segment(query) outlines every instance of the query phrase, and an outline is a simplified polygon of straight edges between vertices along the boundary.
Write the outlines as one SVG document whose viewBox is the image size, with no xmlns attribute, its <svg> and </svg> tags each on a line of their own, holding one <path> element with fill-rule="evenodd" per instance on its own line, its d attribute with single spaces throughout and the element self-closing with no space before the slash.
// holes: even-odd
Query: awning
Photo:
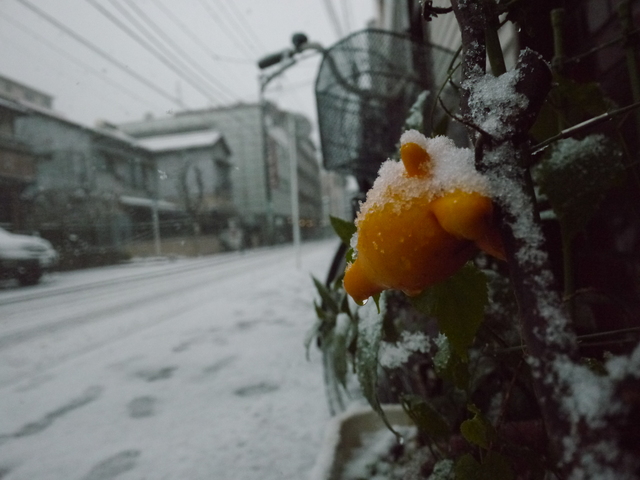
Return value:
<svg viewBox="0 0 640 480">
<path fill-rule="evenodd" d="M 122 195 L 124 196 L 120 196 L 119 200 L 121 204 L 134 207 L 143 207 L 151 209 L 155 206 L 154 205 L 157 201 L 157 206 L 158 210 L 163 211 L 180 211 L 181 209 L 177 204 L 163 200 L 156 200 L 147 198 L 139 197 L 126 196 Z"/>
</svg>

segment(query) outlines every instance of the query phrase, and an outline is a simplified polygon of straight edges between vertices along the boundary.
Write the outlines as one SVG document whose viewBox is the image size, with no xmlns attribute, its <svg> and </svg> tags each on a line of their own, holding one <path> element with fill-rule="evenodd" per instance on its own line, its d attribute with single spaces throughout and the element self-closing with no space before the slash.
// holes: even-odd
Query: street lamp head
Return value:
<svg viewBox="0 0 640 480">
<path fill-rule="evenodd" d="M 308 42 L 308 37 L 303 33 L 298 32 L 298 33 L 293 34 L 292 38 L 292 42 L 296 50 L 296 51 L 300 51 L 303 46 Z"/>
<path fill-rule="evenodd" d="M 267 55 L 258 60 L 258 67 L 262 70 L 279 63 L 286 57 L 287 51 L 278 52 L 271 54 Z"/>
</svg>

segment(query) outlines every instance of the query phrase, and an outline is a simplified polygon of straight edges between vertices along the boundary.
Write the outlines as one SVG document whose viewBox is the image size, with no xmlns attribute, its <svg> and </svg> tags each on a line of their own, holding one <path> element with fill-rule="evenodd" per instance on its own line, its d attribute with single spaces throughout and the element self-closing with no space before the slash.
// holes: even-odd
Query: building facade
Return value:
<svg viewBox="0 0 640 480">
<path fill-rule="evenodd" d="M 141 210 L 137 204 L 131 205 L 122 199 L 130 198 L 147 200 L 155 197 L 157 189 L 156 167 L 151 153 L 131 140 L 102 129 L 93 129 L 74 123 L 52 112 L 30 110 L 15 120 L 15 132 L 20 141 L 29 146 L 35 160 L 35 179 L 21 194 L 20 203 L 27 228 L 38 231 L 49 238 L 61 249 L 122 248 L 140 229 L 140 224 L 150 224 L 152 220 L 150 209 Z"/>
<path fill-rule="evenodd" d="M 36 165 L 35 158 L 30 148 L 16 136 L 16 123 L 17 119 L 27 114 L 28 110 L 13 102 L 0 98 L 0 226 L 13 230 L 23 230 L 25 226 L 24 213 L 20 204 L 21 195 L 27 187 L 35 182 L 36 176 Z"/>
<path fill-rule="evenodd" d="M 50 110 L 53 106 L 53 97 L 50 95 L 11 79 L 0 75 L 0 97 L 20 103 L 21 103 Z"/>
<path fill-rule="evenodd" d="M 38 233 L 50 239 L 66 260 L 72 257 L 95 257 L 105 252 L 128 255 L 172 254 L 187 255 L 212 253 L 227 248 L 239 248 L 238 241 L 224 241 L 236 228 L 230 160 L 231 151 L 222 135 L 214 130 L 161 135 L 139 141 L 107 122 L 101 121 L 93 128 L 71 121 L 52 109 L 53 98 L 5 77 L 0 77 L 0 225 L 12 231 Z"/>
<path fill-rule="evenodd" d="M 310 139 L 311 125 L 305 117 L 280 110 L 268 102 L 264 105 L 256 104 L 241 104 L 213 109 L 179 112 L 171 117 L 156 119 L 151 118 L 119 125 L 122 131 L 140 140 L 164 135 L 211 130 L 219 131 L 224 137 L 232 153 L 232 165 L 233 201 L 250 244 L 275 243 L 287 241 L 291 238 L 292 205 L 291 184 L 291 162 L 295 161 L 298 180 L 298 198 L 303 239 L 316 235 L 321 221 L 322 203 L 319 168 L 315 147 Z M 291 119 L 295 125 L 295 130 L 290 129 Z"/>
<path fill-rule="evenodd" d="M 219 233 L 225 230 L 230 222 L 235 216 L 235 209 L 233 205 L 230 154 L 230 150 L 221 134 L 213 129 L 200 131 L 162 135 L 139 139 L 137 143 L 152 153 L 158 172 L 158 197 L 179 206 L 191 220 L 194 227 L 198 232 L 209 233 Z"/>
</svg>

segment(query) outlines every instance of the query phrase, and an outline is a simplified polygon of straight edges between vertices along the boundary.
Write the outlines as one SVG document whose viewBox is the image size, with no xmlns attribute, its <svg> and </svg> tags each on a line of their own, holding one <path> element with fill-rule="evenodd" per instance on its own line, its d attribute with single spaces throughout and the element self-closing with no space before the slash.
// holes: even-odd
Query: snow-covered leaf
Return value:
<svg viewBox="0 0 640 480">
<path fill-rule="evenodd" d="M 452 351 L 448 340 L 445 335 L 440 335 L 435 342 L 438 347 L 438 351 L 434 356 L 434 365 L 437 375 L 441 378 L 450 381 L 458 388 L 462 390 L 467 390 L 469 385 L 470 377 L 468 363 L 457 354 Z"/>
<path fill-rule="evenodd" d="M 356 357 L 356 365 L 357 377 L 363 394 L 371 406 L 379 415 L 384 423 L 395 435 L 399 437 L 399 435 L 393 428 L 388 421 L 379 401 L 377 394 L 378 366 L 378 353 L 382 337 L 382 332 L 384 313 L 377 313 L 376 309 L 373 304 L 370 302 L 360 309 L 360 319 L 358 323 L 358 331 Z"/>
<path fill-rule="evenodd" d="M 404 130 L 413 130 L 424 131 L 424 114 L 423 114 L 425 103 L 430 93 L 429 91 L 425 90 L 419 94 L 416 100 L 410 109 L 404 125 Z"/>
<path fill-rule="evenodd" d="M 347 314 L 342 313 L 338 315 L 330 346 L 331 351 L 330 353 L 333 357 L 333 367 L 336 380 L 346 388 L 346 381 L 348 368 L 347 359 L 347 350 L 351 324 L 351 320 Z"/>
<path fill-rule="evenodd" d="M 536 172 L 541 191 L 549 200 L 566 235 L 571 239 L 584 229 L 594 214 L 607 193 L 621 178 L 624 172 L 624 167 L 620 155 L 606 139 L 603 135 L 590 135 L 581 140 L 567 139 L 559 141 L 554 148 L 551 155 L 541 163 Z"/>
</svg>

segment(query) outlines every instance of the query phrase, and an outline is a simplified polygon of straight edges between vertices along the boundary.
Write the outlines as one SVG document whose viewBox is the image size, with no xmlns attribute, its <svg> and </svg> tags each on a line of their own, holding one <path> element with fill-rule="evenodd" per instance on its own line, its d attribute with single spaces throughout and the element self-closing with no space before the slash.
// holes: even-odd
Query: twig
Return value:
<svg viewBox="0 0 640 480">
<path fill-rule="evenodd" d="M 577 336 L 578 343 L 583 341 L 581 340 L 603 337 L 620 334 L 627 333 L 640 332 L 640 327 L 629 327 L 631 328 L 609 331 L 596 333 L 592 334 L 588 334 Z M 526 344 L 521 344 L 519 345 L 513 346 L 501 349 L 494 350 L 494 354 L 502 354 L 520 351 L 526 348 Z M 588 344 L 582 343 L 581 346 L 592 346 L 597 344 Z"/>
<path fill-rule="evenodd" d="M 501 426 L 505 416 L 507 407 L 510 397 L 512 389 L 514 385 L 523 362 L 524 362 L 524 358 L 522 358 L 516 367 L 506 392 L 505 397 L 502 403 L 500 412 L 498 418 L 496 422 L 496 430 L 499 430 L 500 426 Z"/>
<path fill-rule="evenodd" d="M 591 334 L 587 334 L 579 336 L 578 339 L 579 341 L 585 339 L 591 338 L 595 338 L 612 335 L 635 332 L 640 332 L 640 327 L 630 327 L 628 328 L 610 331 L 600 332 Z"/>
<path fill-rule="evenodd" d="M 425 21 L 430 21 L 434 18 L 441 14 L 445 14 L 450 13 L 453 11 L 452 7 L 434 7 L 432 4 L 432 0 L 424 0 L 421 2 L 422 6 L 422 16 Z"/>
<path fill-rule="evenodd" d="M 441 96 L 443 91 L 448 82 L 452 81 L 452 77 L 456 70 L 459 68 L 460 64 L 456 64 L 455 68 L 451 68 L 453 64 L 451 63 L 449 68 L 447 77 L 442 84 L 439 89 L 436 98 L 442 103 Z M 433 125 L 434 121 L 436 107 L 436 103 L 434 102 L 431 112 L 430 118 L 431 120 L 431 125 Z M 452 60 L 452 63 L 460 52 L 460 48 Z"/>
<path fill-rule="evenodd" d="M 559 140 L 579 134 L 596 126 L 607 121 L 611 120 L 616 116 L 626 113 L 640 107 L 640 102 L 636 102 L 616 110 L 597 116 L 564 130 L 558 134 L 534 146 L 531 150 L 531 155 L 536 155 L 544 150 L 553 143 Z"/>
<path fill-rule="evenodd" d="M 584 58 L 596 53 L 601 50 L 615 45 L 618 43 L 623 42 L 626 38 L 625 34 L 620 36 L 614 39 L 599 45 L 581 54 L 562 60 L 563 65 L 580 62 Z M 634 29 L 629 32 L 629 35 L 635 35 L 640 33 L 640 29 Z"/>
<path fill-rule="evenodd" d="M 485 139 L 491 140 L 491 135 L 480 127 L 451 112 L 443 103 L 441 98 L 438 98 L 441 106 L 447 115 L 448 115 L 453 119 L 466 126 L 467 127 L 476 131 Z"/>
</svg>

